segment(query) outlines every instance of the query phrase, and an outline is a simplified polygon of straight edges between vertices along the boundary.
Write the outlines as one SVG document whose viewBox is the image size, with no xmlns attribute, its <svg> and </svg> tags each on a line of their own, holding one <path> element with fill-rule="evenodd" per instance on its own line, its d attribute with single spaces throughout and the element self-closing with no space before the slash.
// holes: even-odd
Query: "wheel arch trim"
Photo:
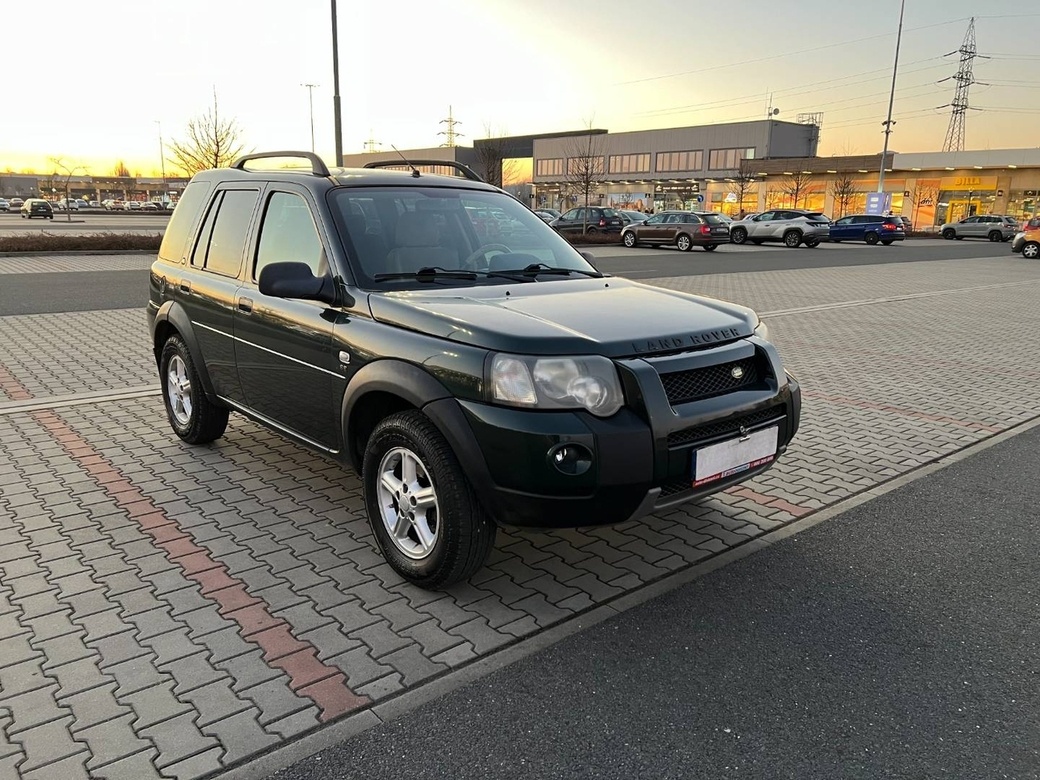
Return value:
<svg viewBox="0 0 1040 780">
<path fill-rule="evenodd" d="M 216 398 L 214 388 L 206 367 L 191 320 L 185 309 L 174 301 L 170 300 L 163 303 L 159 308 L 154 319 L 152 332 L 154 357 L 158 368 L 161 360 L 162 347 L 165 342 L 165 336 L 172 328 L 185 343 L 203 386 L 204 391 L 211 400 Z"/>
</svg>

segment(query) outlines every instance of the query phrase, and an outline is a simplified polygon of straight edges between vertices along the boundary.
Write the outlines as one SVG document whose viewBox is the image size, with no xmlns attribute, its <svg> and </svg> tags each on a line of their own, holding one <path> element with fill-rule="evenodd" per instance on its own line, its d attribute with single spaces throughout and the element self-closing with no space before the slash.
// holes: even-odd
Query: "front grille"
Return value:
<svg viewBox="0 0 1040 780">
<path fill-rule="evenodd" d="M 722 436 L 726 434 L 736 434 L 741 427 L 750 428 L 770 420 L 780 419 L 784 413 L 782 407 L 771 407 L 746 415 L 728 420 L 698 426 L 671 433 L 668 437 L 668 446 L 673 447 Z"/>
<path fill-rule="evenodd" d="M 665 484 L 661 487 L 661 491 L 659 495 L 658 500 L 666 498 L 692 489 L 692 483 L 690 478 L 676 479 Z"/>
<path fill-rule="evenodd" d="M 758 362 L 754 356 L 740 360 L 701 368 L 660 375 L 668 400 L 673 405 L 718 395 L 760 382 L 761 375 Z M 739 378 L 733 377 L 733 370 L 739 367 L 743 373 Z"/>
</svg>

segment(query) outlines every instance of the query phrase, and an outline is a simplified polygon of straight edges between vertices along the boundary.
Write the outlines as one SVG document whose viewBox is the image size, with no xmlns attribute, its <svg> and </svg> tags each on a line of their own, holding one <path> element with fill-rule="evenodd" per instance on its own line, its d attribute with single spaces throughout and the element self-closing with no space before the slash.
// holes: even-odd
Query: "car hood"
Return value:
<svg viewBox="0 0 1040 780">
<path fill-rule="evenodd" d="M 758 317 L 748 308 L 718 300 L 667 290 L 619 278 L 608 277 L 533 283 L 372 294 L 369 298 L 370 311 L 375 320 L 449 340 L 492 350 L 529 354 L 598 354 L 615 357 L 699 348 L 751 336 Z"/>
</svg>

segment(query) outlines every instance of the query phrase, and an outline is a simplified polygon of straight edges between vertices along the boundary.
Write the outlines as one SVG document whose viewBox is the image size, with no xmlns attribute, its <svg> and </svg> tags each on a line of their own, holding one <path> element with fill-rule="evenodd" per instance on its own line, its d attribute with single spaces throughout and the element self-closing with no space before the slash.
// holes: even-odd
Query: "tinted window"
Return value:
<svg viewBox="0 0 1040 780">
<path fill-rule="evenodd" d="M 581 218 L 579 209 L 572 209 L 563 215 L 562 219 L 567 220 L 577 220 Z"/>
<path fill-rule="evenodd" d="M 187 185 L 168 223 L 159 252 L 161 258 L 174 262 L 180 262 L 186 253 L 192 232 L 212 188 L 212 183 L 201 181 L 193 181 Z"/>
<path fill-rule="evenodd" d="M 224 193 L 214 225 L 205 264 L 206 270 L 229 276 L 237 276 L 245 246 L 249 223 L 258 198 L 258 192 L 251 190 L 232 190 Z"/>
<path fill-rule="evenodd" d="M 200 233 L 199 238 L 192 255 L 191 262 L 192 266 L 201 268 L 205 266 L 206 257 L 215 220 L 224 193 L 219 193 L 210 207 Z"/>
<path fill-rule="evenodd" d="M 710 225 L 714 225 L 725 224 L 725 220 L 718 215 L 714 214 L 701 215 L 702 220 Z"/>
<path fill-rule="evenodd" d="M 607 218 L 615 218 L 619 216 L 618 212 L 615 209 L 608 208 L 604 209 L 601 209 L 602 215 Z"/>
<path fill-rule="evenodd" d="M 323 275 L 326 270 L 323 247 L 306 201 L 298 195 L 280 192 L 272 194 L 268 201 L 261 230 L 253 276 L 256 280 L 264 266 L 274 262 L 299 262 L 307 264 L 315 276 Z"/>
</svg>

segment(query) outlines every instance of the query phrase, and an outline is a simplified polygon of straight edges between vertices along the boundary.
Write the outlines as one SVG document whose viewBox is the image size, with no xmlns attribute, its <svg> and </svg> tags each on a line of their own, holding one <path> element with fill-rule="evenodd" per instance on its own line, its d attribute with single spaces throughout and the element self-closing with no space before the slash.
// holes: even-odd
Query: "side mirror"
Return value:
<svg viewBox="0 0 1040 780">
<path fill-rule="evenodd" d="M 591 265 L 595 268 L 595 263 L 596 259 L 594 255 L 586 251 L 580 251 L 579 254 Z"/>
<path fill-rule="evenodd" d="M 261 294 L 282 298 L 293 298 L 319 301 L 333 305 L 336 301 L 334 282 L 330 276 L 315 277 L 309 266 L 298 262 L 278 262 L 267 265 L 262 269 L 258 283 Z"/>
</svg>

